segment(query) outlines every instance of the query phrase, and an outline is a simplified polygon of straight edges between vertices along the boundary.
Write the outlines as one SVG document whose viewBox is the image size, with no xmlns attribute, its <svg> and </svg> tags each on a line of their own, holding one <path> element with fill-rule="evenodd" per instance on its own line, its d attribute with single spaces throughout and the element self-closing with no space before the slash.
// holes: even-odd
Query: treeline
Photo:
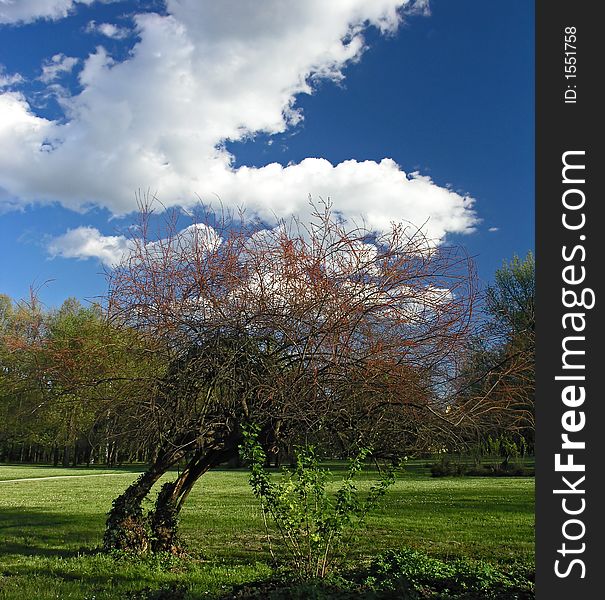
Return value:
<svg viewBox="0 0 605 600">
<path fill-rule="evenodd" d="M 66 445 L 60 446 L 56 445 L 52 446 L 24 441 L 15 443 L 4 440 L 0 447 L 0 462 L 9 463 L 39 464 L 68 467 L 100 465 L 109 467 L 137 463 L 147 464 L 153 460 L 153 452 L 149 449 L 125 448 L 123 443 L 104 440 L 93 444 L 83 437 L 70 446 Z"/>
<path fill-rule="evenodd" d="M 153 461 L 156 446 L 138 434 L 136 401 L 150 391 L 158 374 L 158 357 L 142 337 L 131 330 L 113 327 L 104 316 L 99 306 L 86 307 L 70 298 L 57 310 L 46 310 L 34 297 L 29 301 L 16 302 L 2 294 L 0 303 L 0 462 L 39 463 L 68 466 L 101 464 L 111 466 L 124 463 Z"/>
<path fill-rule="evenodd" d="M 0 463 L 49 464 L 66 467 L 101 465 L 108 466 L 136 463 L 152 464 L 174 431 L 190 418 L 198 418 L 197 399 L 187 406 L 179 399 L 183 389 L 203 385 L 208 374 L 198 370 L 198 361 L 217 369 L 227 368 L 230 361 L 250 361 L 250 356 L 236 354 L 225 338 L 200 356 L 175 359 L 173 354 L 155 343 L 154 338 L 124 325 L 115 326 L 99 305 L 85 306 L 71 297 L 59 309 L 47 309 L 35 298 L 18 302 L 5 295 L 0 295 Z M 431 438 L 425 434 L 431 419 L 419 419 L 416 406 L 406 409 L 405 404 L 412 396 L 418 404 L 429 403 L 430 375 L 405 365 L 396 368 L 406 373 L 406 389 L 396 392 L 400 399 L 393 408 L 381 407 L 382 425 L 377 429 L 371 412 L 385 400 L 366 390 L 367 373 L 350 371 L 345 394 L 353 399 L 350 389 L 356 389 L 354 402 L 319 430 L 287 428 L 280 424 L 264 434 L 270 465 L 292 460 L 294 445 L 310 440 L 332 457 L 345 457 L 352 442 L 362 435 L 375 435 L 377 452 L 391 456 L 422 447 L 438 449 L 442 444 L 438 435 Z M 315 419 L 324 418 L 327 408 L 319 404 L 308 417 Z M 175 404 L 166 408 L 165 394 L 175 399 Z M 259 350 L 248 347 L 243 350 L 250 355 Z M 234 366 L 245 372 L 245 365 Z"/>
</svg>

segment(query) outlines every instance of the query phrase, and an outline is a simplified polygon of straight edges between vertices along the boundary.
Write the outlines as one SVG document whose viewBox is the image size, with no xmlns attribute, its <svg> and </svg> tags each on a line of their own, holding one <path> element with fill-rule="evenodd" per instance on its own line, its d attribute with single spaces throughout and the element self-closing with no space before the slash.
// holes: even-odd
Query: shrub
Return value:
<svg viewBox="0 0 605 600">
<path fill-rule="evenodd" d="M 519 476 L 526 477 L 535 475 L 535 469 L 521 465 L 509 464 L 496 464 L 478 465 L 474 467 L 470 467 L 462 463 L 455 463 L 446 458 L 437 463 L 430 465 L 431 477 L 466 476 L 495 477 L 506 477 Z"/>
<path fill-rule="evenodd" d="M 453 463 L 448 459 L 446 458 L 437 463 L 433 464 L 430 468 L 432 477 L 461 476 L 467 474 L 467 466 L 461 463 Z"/>
<path fill-rule="evenodd" d="M 302 579 L 323 578 L 355 531 L 363 525 L 369 512 L 374 509 L 395 480 L 393 468 L 383 471 L 378 482 L 372 485 L 367 495 L 362 500 L 353 479 L 362 469 L 363 461 L 371 451 L 367 448 L 361 449 L 349 463 L 347 473 L 333 498 L 328 495 L 326 488 L 329 471 L 320 468 L 315 450 L 312 446 L 295 448 L 295 466 L 292 471 L 283 471 L 281 481 L 274 482 L 265 467 L 266 455 L 258 440 L 258 427 L 250 427 L 244 434 L 244 442 L 241 447 L 242 457 L 249 463 L 251 488 L 260 501 L 271 554 L 275 558 L 267 521 L 272 520 L 279 532 L 289 565 Z"/>
</svg>

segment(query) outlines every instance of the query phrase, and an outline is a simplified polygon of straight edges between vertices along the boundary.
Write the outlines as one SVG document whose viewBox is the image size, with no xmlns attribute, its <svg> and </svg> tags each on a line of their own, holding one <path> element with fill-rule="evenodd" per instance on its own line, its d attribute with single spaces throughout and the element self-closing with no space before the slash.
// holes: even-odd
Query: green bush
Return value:
<svg viewBox="0 0 605 600">
<path fill-rule="evenodd" d="M 382 472 L 377 483 L 371 486 L 368 493 L 362 499 L 354 482 L 355 476 L 362 470 L 363 462 L 371 450 L 363 448 L 350 462 L 345 476 L 337 492 L 331 497 L 327 492 L 326 487 L 329 471 L 320 468 L 313 446 L 299 447 L 295 450 L 295 468 L 291 471 L 283 471 L 281 481 L 275 483 L 264 465 L 267 457 L 258 440 L 258 427 L 251 427 L 244 432 L 244 442 L 241 447 L 242 458 L 249 463 L 251 487 L 256 497 L 260 500 L 271 554 L 276 559 L 268 526 L 268 519 L 275 524 L 282 542 L 281 549 L 285 551 L 286 557 L 280 557 L 303 579 L 324 578 L 338 556 L 346 547 L 354 532 L 363 525 L 369 512 L 376 507 L 389 488 L 395 482 L 394 469 L 389 469 Z"/>
<path fill-rule="evenodd" d="M 506 477 L 521 476 L 526 477 L 535 475 L 535 469 L 515 464 L 495 464 L 479 465 L 471 467 L 462 463 L 453 462 L 446 458 L 437 463 L 430 465 L 431 477 L 471 476 L 492 477 Z"/>
<path fill-rule="evenodd" d="M 437 463 L 431 465 L 430 469 L 432 477 L 461 476 L 467 474 L 467 469 L 466 465 L 459 463 L 454 463 L 446 458 Z"/>
</svg>

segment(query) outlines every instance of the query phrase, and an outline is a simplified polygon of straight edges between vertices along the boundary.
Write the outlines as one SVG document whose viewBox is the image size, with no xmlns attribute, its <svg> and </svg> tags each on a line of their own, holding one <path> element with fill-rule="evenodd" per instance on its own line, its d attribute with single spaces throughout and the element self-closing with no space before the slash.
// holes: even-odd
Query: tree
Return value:
<svg viewBox="0 0 605 600">
<path fill-rule="evenodd" d="M 255 423 L 261 427 L 260 439 L 270 451 L 278 438 L 294 433 L 304 436 L 333 430 L 335 423 L 347 422 L 350 429 L 341 439 L 375 435 L 386 416 L 408 422 L 402 427 L 422 436 L 422 427 L 408 421 L 427 419 L 447 423 L 446 408 L 427 390 L 438 378 L 440 366 L 454 353 L 468 329 L 474 289 L 470 260 L 456 248 L 438 247 L 413 227 L 395 223 L 387 234 L 377 234 L 362 227 L 347 227 L 327 205 L 315 210 L 308 224 L 293 219 L 270 229 L 211 214 L 179 231 L 176 216 L 152 239 L 150 210 L 143 210 L 137 237 L 131 240 L 131 254 L 109 276 L 108 312 L 113 325 L 135 330 L 154 339 L 165 370 L 158 372 L 155 392 L 142 407 L 141 435 L 156 437 L 158 451 L 156 459 L 142 476 L 115 500 L 108 517 L 104 541 L 106 548 L 174 550 L 178 514 L 195 481 L 208 469 L 237 455 L 244 424 Z M 176 479 L 163 485 L 148 520 L 143 514 L 142 503 L 154 484 L 174 465 L 185 462 Z"/>
<path fill-rule="evenodd" d="M 519 443 L 530 452 L 534 447 L 535 351 L 535 263 L 533 255 L 530 251 L 523 260 L 516 256 L 510 261 L 504 261 L 503 266 L 496 271 L 493 284 L 487 287 L 485 298 L 486 319 L 481 325 L 479 333 L 473 339 L 460 381 L 459 402 L 465 404 L 466 410 L 475 412 L 478 418 L 473 421 L 475 439 L 500 438 L 508 438 Z"/>
<path fill-rule="evenodd" d="M 28 302 L 13 303 L 10 299 L 3 299 L 0 358 L 3 374 L 0 390 L 0 407 L 4 414 L 2 434 L 10 448 L 16 444 L 22 448 L 40 448 L 48 458 L 49 450 L 56 465 L 60 460 L 64 466 L 103 459 L 110 464 L 114 460 L 117 448 L 126 446 L 129 442 L 129 430 L 137 427 L 130 419 L 137 414 L 123 408 L 126 403 L 138 404 L 134 401 L 149 382 L 145 370 L 154 363 L 140 360 L 144 350 L 141 338 L 132 331 L 112 328 L 104 318 L 98 306 L 84 307 L 74 299 L 67 299 L 58 310 L 45 311 L 34 295 Z"/>
<path fill-rule="evenodd" d="M 507 342 L 523 348 L 533 348 L 535 332 L 535 260 L 532 252 L 528 252 L 523 260 L 515 255 L 511 261 L 504 261 L 503 266 L 495 272 L 494 284 L 487 287 L 486 300 L 487 310 L 492 319 L 493 326 L 504 338 Z"/>
<path fill-rule="evenodd" d="M 36 420 L 33 416 L 39 408 L 42 391 L 40 383 L 29 376 L 38 368 L 38 358 L 35 353 L 23 351 L 27 348 L 39 348 L 45 334 L 44 316 L 41 306 L 33 296 L 31 302 L 14 303 L 8 296 L 1 297 L 0 347 L 0 362 L 2 370 L 2 377 L 0 381 L 0 409 L 2 413 L 0 437 L 4 454 L 18 460 L 24 460 L 33 444 L 48 441 L 52 434 L 44 424 Z"/>
</svg>

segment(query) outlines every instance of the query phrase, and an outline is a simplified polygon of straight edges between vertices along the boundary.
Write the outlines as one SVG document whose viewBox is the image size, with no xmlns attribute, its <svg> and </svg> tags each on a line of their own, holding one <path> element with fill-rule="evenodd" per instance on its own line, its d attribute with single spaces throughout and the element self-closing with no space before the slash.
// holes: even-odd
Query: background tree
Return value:
<svg viewBox="0 0 605 600">
<path fill-rule="evenodd" d="M 35 461 L 41 459 L 66 466 L 80 463 L 103 462 L 111 465 L 118 460 L 120 454 L 132 456 L 134 450 L 130 431 L 136 428 L 136 413 L 124 407 L 138 407 L 139 389 L 149 382 L 145 373 L 153 361 L 140 359 L 144 353 L 142 340 L 130 330 L 110 328 L 98 306 L 84 307 L 74 299 L 69 299 L 57 310 L 46 312 L 34 296 L 29 302 L 14 303 L 6 297 L 2 299 L 2 335 L 0 341 L 0 362 L 3 372 L 0 388 L 0 409 L 3 413 L 0 444 L 6 457 L 15 460 Z"/>
<path fill-rule="evenodd" d="M 530 251 L 523 260 L 515 256 L 496 271 L 493 284 L 487 287 L 485 298 L 485 321 L 481 323 L 479 334 L 474 337 L 459 383 L 458 402 L 465 405 L 467 411 L 475 413 L 478 418 L 468 421 L 475 426 L 471 437 L 479 442 L 492 438 L 504 438 L 514 442 L 529 452 L 533 451 L 534 442 L 535 350 L 535 263 L 533 255 Z"/>
</svg>

